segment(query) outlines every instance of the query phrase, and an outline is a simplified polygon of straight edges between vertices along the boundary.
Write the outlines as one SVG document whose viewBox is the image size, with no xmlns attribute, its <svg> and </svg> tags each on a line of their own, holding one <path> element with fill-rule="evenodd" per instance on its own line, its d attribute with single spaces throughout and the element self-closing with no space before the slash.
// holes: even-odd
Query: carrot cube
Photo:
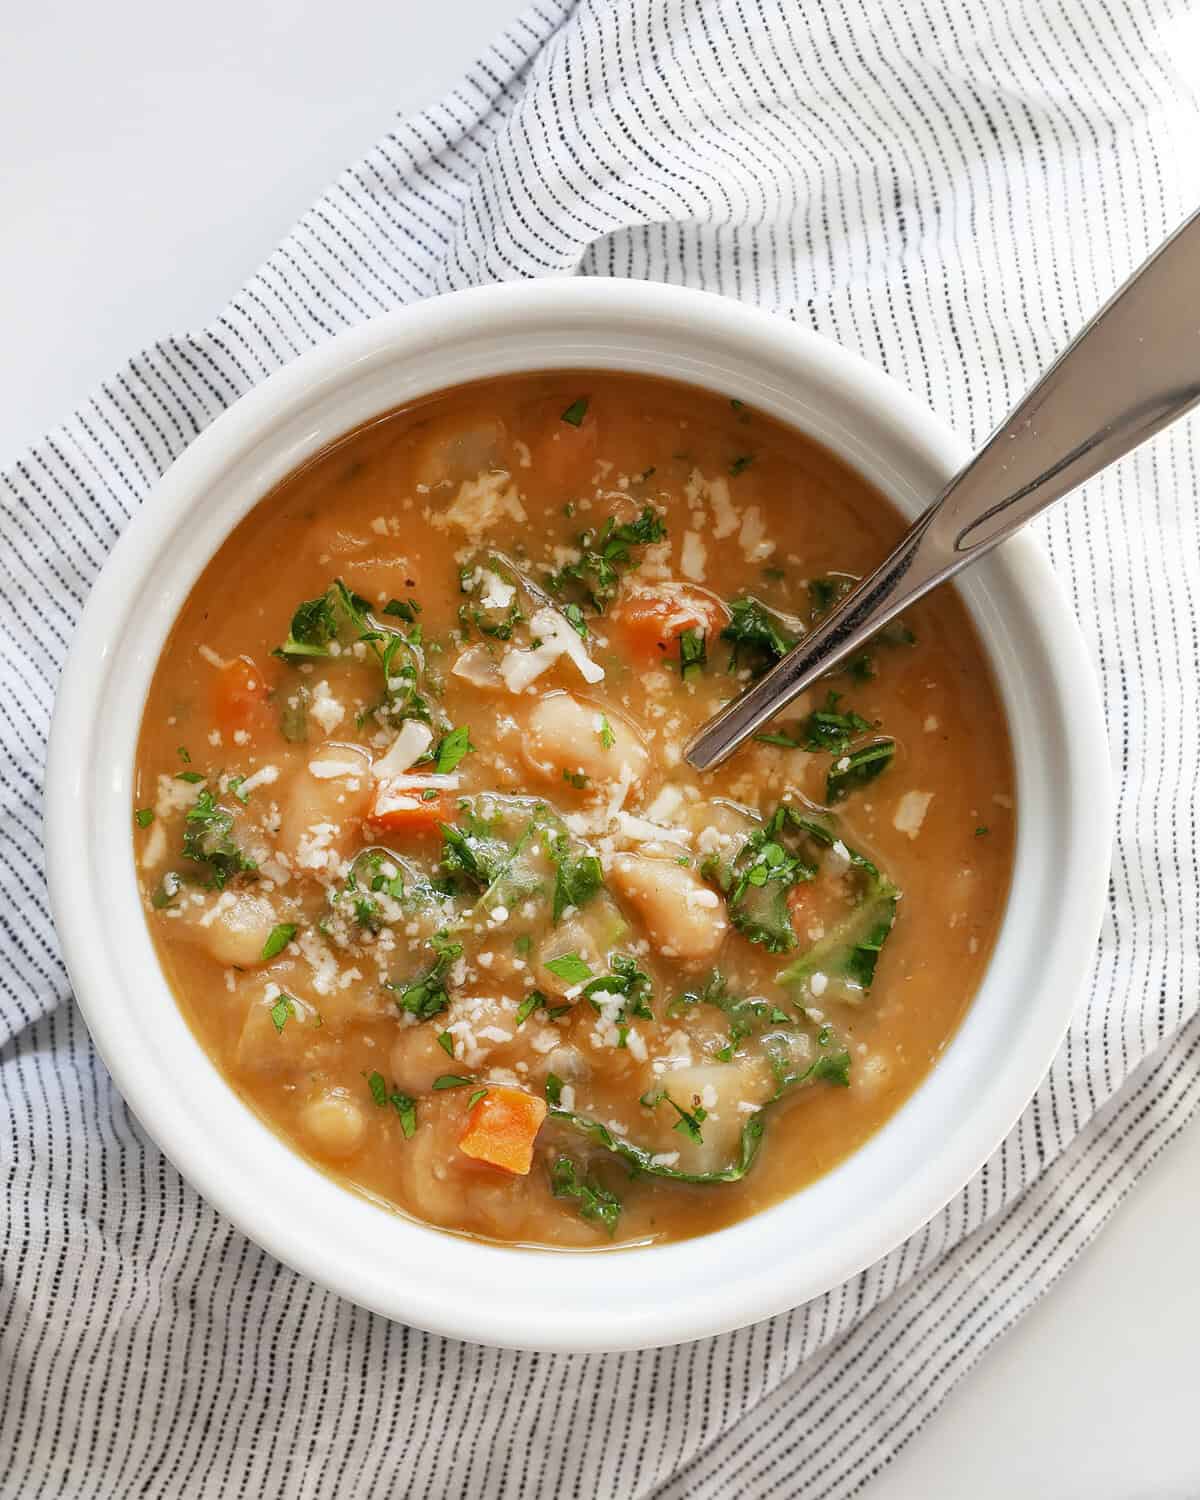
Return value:
<svg viewBox="0 0 1200 1500">
<path fill-rule="evenodd" d="M 549 1111 L 543 1099 L 514 1087 L 496 1085 L 489 1088 L 470 1110 L 459 1144 L 460 1150 L 466 1155 L 518 1175 L 527 1175 L 531 1170 L 535 1137 Z"/>
</svg>

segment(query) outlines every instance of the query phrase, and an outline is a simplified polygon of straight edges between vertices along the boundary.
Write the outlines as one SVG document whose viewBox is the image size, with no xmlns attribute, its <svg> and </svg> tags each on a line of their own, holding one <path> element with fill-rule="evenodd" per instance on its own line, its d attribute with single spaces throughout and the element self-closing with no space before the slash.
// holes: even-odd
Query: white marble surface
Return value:
<svg viewBox="0 0 1200 1500">
<path fill-rule="evenodd" d="M 55 421 L 135 348 L 210 318 L 332 176 L 385 129 L 392 112 L 409 111 L 438 96 L 520 0 L 458 0 L 454 7 L 342 0 L 335 8 L 305 0 L 210 0 L 202 7 L 119 0 L 102 7 L 45 0 L 11 9 L 6 17 L 0 131 L 5 232 L 0 237 L 0 463 Z M 966 1377 L 937 1416 L 869 1491 L 876 1500 L 998 1500 L 1015 1495 L 1096 1500 L 1180 1500 L 1200 1496 L 1200 1362 L 1200 1125 L 1194 1124 L 1155 1166 L 1099 1239 L 1040 1306 Z"/>
</svg>

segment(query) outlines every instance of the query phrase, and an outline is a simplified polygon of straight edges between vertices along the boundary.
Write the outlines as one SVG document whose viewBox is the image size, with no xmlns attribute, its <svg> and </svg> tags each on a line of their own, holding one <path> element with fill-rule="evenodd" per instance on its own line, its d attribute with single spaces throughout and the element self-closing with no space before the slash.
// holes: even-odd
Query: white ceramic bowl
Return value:
<svg viewBox="0 0 1200 1500">
<path fill-rule="evenodd" d="M 1099 932 L 1109 859 L 1111 789 L 1104 726 L 1092 670 L 1060 586 L 1034 542 L 1019 537 L 965 575 L 961 588 L 993 664 L 1010 723 L 1017 768 L 1018 822 L 1015 877 L 1001 936 L 982 989 L 937 1067 L 885 1128 L 834 1172 L 769 1210 L 705 1238 L 602 1257 L 509 1249 L 467 1241 L 406 1220 L 338 1186 L 290 1150 L 234 1095 L 191 1034 L 159 971 L 137 894 L 131 836 L 132 768 L 142 706 L 165 635 L 204 565 L 232 528 L 275 483 L 323 446 L 371 416 L 456 383 L 518 371 L 586 367 L 648 372 L 733 394 L 814 436 L 847 459 L 912 516 L 967 456 L 964 444 L 905 391 L 857 357 L 786 322 L 712 295 L 642 282 L 566 279 L 467 290 L 377 319 L 327 342 L 264 382 L 213 423 L 172 466 L 117 544 L 88 602 L 60 687 L 49 752 L 47 842 L 52 907 L 78 999 L 104 1061 L 134 1113 L 186 1178 L 246 1234 L 290 1266 L 367 1307 L 428 1330 L 489 1344 L 576 1351 L 642 1347 L 698 1338 L 758 1320 L 816 1296 L 873 1262 L 917 1229 L 969 1179 L 1017 1119 L 1059 1046 Z"/>
</svg>

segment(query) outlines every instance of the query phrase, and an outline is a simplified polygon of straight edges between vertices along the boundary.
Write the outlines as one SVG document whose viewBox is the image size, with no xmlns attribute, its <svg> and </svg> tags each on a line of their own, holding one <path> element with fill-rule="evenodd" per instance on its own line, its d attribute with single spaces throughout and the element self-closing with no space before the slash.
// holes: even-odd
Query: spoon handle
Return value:
<svg viewBox="0 0 1200 1500">
<path fill-rule="evenodd" d="M 865 645 L 871 636 L 910 604 L 1012 534 L 1034 516 L 1189 410 L 1200 398 L 1200 215 L 1197 211 L 1166 240 L 1084 328 L 966 466 L 948 484 L 880 567 L 856 586 L 826 618 L 756 684 L 719 711 L 692 739 L 684 753 L 699 771 L 716 766 L 831 667 Z"/>
</svg>

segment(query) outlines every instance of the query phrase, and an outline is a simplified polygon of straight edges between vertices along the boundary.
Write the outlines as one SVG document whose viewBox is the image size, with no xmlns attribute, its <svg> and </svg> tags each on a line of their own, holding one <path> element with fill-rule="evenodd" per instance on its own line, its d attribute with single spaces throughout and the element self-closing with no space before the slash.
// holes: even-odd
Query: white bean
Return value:
<svg viewBox="0 0 1200 1500">
<path fill-rule="evenodd" d="M 449 1057 L 437 1040 L 437 1027 L 427 1024 L 401 1027 L 390 1050 L 390 1066 L 392 1075 L 397 1085 L 402 1091 L 417 1094 L 429 1092 L 436 1078 L 455 1069 Z"/>
<path fill-rule="evenodd" d="M 220 964 L 242 968 L 254 967 L 262 963 L 262 950 L 278 920 L 275 910 L 266 898 L 248 891 L 240 892 L 227 891 L 218 896 L 203 918 L 192 926 L 191 931 Z"/>
<path fill-rule="evenodd" d="M 330 1089 L 323 1092 L 306 1104 L 300 1114 L 300 1125 L 315 1149 L 330 1157 L 341 1158 L 350 1155 L 360 1147 L 365 1137 L 366 1123 L 362 1110 L 340 1089 Z"/>
<path fill-rule="evenodd" d="M 624 778 L 633 788 L 646 780 L 650 758 L 633 725 L 623 716 L 582 701 L 565 691 L 547 695 L 539 701 L 528 718 L 528 733 L 523 743 L 523 755 L 529 770 L 553 783 L 561 785 L 565 776 L 585 776 L 589 787 L 616 784 Z"/>
<path fill-rule="evenodd" d="M 610 885 L 637 910 L 653 943 L 663 954 L 690 964 L 713 959 L 729 930 L 723 903 L 693 869 L 670 861 L 623 853 L 614 859 L 609 874 Z"/>
</svg>

